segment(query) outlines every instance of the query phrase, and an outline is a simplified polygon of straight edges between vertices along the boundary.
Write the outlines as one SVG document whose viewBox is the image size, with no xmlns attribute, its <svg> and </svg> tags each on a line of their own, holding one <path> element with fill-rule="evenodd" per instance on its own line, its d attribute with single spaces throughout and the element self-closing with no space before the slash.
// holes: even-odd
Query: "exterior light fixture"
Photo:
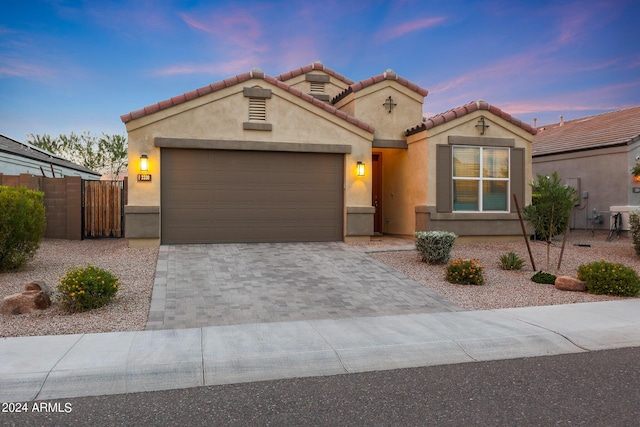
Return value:
<svg viewBox="0 0 640 427">
<path fill-rule="evenodd" d="M 150 182 L 151 180 L 151 174 L 148 173 L 149 168 L 148 157 L 145 153 L 140 156 L 139 166 L 140 170 L 141 173 L 137 175 L 137 181 L 143 181 Z"/>
<path fill-rule="evenodd" d="M 356 172 L 357 170 L 357 176 L 364 176 L 365 174 L 365 165 L 363 162 L 359 161 L 357 163 L 357 167 Z"/>
<path fill-rule="evenodd" d="M 140 171 L 143 172 L 148 172 L 148 158 L 146 154 L 142 154 L 140 157 Z"/>
</svg>

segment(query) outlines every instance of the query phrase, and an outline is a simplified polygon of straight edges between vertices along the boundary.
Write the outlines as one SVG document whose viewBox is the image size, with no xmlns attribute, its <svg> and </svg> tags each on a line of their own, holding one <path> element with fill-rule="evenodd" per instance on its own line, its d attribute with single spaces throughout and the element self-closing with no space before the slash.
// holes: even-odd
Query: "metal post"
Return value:
<svg viewBox="0 0 640 427">
<path fill-rule="evenodd" d="M 516 194 L 514 192 L 513 196 L 518 215 L 521 227 L 529 255 L 533 270 L 537 272 L 535 265 L 534 259 L 532 254 L 527 236 L 526 230 L 524 224 L 521 214 Z"/>
</svg>

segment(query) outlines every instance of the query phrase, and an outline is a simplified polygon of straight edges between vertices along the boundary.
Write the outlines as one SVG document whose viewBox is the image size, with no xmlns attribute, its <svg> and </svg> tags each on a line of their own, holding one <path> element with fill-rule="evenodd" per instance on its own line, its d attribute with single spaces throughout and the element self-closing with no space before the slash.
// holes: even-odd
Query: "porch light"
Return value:
<svg viewBox="0 0 640 427">
<path fill-rule="evenodd" d="M 140 171 L 143 172 L 148 172 L 148 158 L 146 154 L 142 154 L 140 157 Z"/>
<path fill-rule="evenodd" d="M 357 176 L 364 176 L 365 174 L 365 165 L 363 162 L 359 161 L 357 163 Z"/>
</svg>

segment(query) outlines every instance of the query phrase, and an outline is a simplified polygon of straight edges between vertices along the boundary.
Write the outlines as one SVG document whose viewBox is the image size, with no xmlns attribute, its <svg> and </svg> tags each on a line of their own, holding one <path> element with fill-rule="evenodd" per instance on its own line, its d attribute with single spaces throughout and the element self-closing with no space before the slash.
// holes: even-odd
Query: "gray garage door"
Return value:
<svg viewBox="0 0 640 427">
<path fill-rule="evenodd" d="M 335 154 L 176 149 L 162 148 L 161 204 L 162 244 L 197 243 L 332 241 L 343 240 L 343 154 Z"/>
</svg>

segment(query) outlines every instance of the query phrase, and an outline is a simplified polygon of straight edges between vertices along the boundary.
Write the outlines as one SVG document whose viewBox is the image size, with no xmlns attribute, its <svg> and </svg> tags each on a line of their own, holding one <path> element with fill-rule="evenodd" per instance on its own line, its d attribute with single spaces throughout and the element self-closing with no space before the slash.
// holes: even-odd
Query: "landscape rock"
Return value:
<svg viewBox="0 0 640 427">
<path fill-rule="evenodd" d="M 556 289 L 567 291 L 583 292 L 587 291 L 585 282 L 575 278 L 568 276 L 560 276 L 556 278 L 554 285 Z"/>
<path fill-rule="evenodd" d="M 0 311 L 4 315 L 16 315 L 29 313 L 37 309 L 43 310 L 51 306 L 51 288 L 43 281 L 34 281 L 25 285 L 25 292 L 8 296 L 3 298 Z"/>
</svg>

